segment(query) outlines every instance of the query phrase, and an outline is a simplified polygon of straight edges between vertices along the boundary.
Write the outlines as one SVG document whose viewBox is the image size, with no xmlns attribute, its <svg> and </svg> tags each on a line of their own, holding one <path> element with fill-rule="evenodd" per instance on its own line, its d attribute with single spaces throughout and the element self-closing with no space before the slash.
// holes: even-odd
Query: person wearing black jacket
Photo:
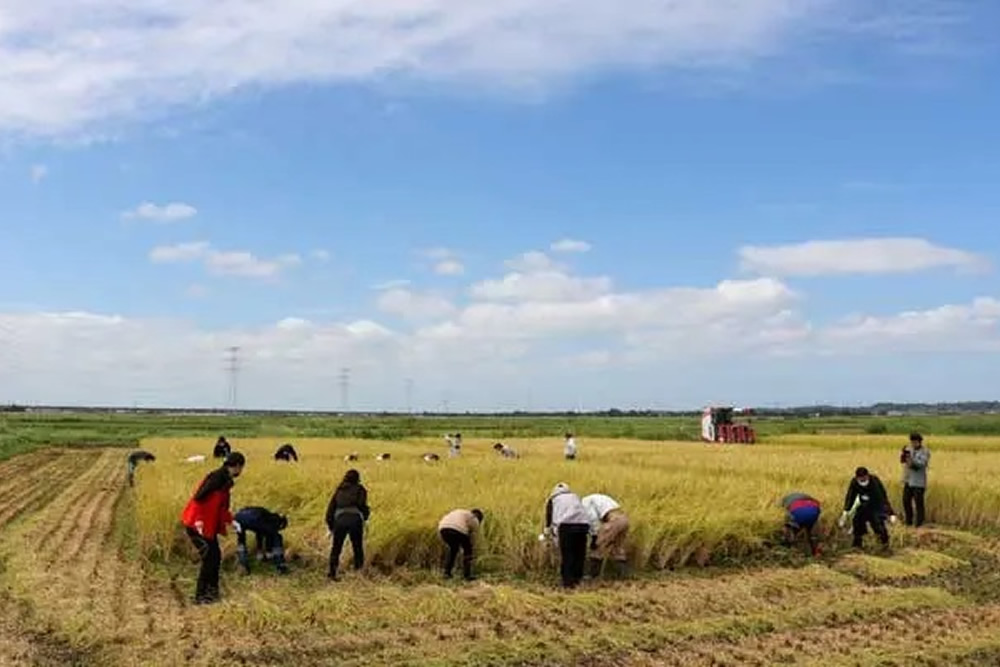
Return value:
<svg viewBox="0 0 1000 667">
<path fill-rule="evenodd" d="M 361 484 L 359 471 L 352 469 L 347 472 L 331 498 L 326 515 L 326 522 L 333 539 L 330 555 L 328 576 L 331 580 L 338 581 L 337 572 L 345 540 L 350 537 L 353 554 L 354 570 L 360 570 L 364 563 L 363 536 L 364 524 L 370 517 L 366 488 Z"/>
<path fill-rule="evenodd" d="M 866 467 L 858 467 L 849 485 L 845 499 L 844 510 L 841 523 L 845 523 L 850 512 L 854 510 L 852 527 L 854 548 L 861 548 L 863 537 L 867 532 L 867 527 L 870 526 L 882 545 L 887 548 L 890 542 L 885 520 L 895 521 L 895 513 L 892 508 L 883 484 L 877 476 L 870 474 Z"/>
<path fill-rule="evenodd" d="M 278 448 L 274 455 L 274 459 L 277 461 L 284 461 L 289 462 L 293 460 L 297 463 L 299 459 L 296 451 L 292 445 L 288 443 L 285 443 Z"/>
<path fill-rule="evenodd" d="M 234 519 L 237 532 L 237 551 L 238 559 L 246 574 L 250 574 L 250 560 L 246 543 L 246 534 L 252 531 L 255 535 L 255 548 L 259 560 L 271 560 L 280 574 L 288 574 L 288 568 L 284 559 L 283 539 L 281 533 L 288 525 L 287 517 L 270 511 L 262 507 L 247 507 L 239 510 L 235 515 Z"/>
<path fill-rule="evenodd" d="M 213 458 L 220 459 L 225 459 L 231 452 L 231 447 L 230 445 L 224 436 L 219 436 L 213 448 Z"/>
<path fill-rule="evenodd" d="M 142 450 L 138 450 L 129 454 L 127 458 L 127 481 L 130 486 L 134 486 L 134 480 L 135 472 L 140 462 L 151 462 L 155 461 L 155 456 L 148 452 Z"/>
</svg>

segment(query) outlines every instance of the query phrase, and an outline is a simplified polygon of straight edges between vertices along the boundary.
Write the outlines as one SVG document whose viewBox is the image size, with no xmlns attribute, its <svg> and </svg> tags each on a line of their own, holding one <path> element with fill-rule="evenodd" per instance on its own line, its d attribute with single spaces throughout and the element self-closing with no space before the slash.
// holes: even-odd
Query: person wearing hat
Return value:
<svg viewBox="0 0 1000 667">
<path fill-rule="evenodd" d="M 925 504 L 924 500 L 927 484 L 927 470 L 929 466 L 930 452 L 923 444 L 923 436 L 919 433 L 912 433 L 909 438 L 910 444 L 902 449 L 900 458 L 903 469 L 903 500 L 904 516 L 906 525 L 919 527 L 925 522 Z"/>
<path fill-rule="evenodd" d="M 882 545 L 887 549 L 889 544 L 889 535 L 885 524 L 887 519 L 895 524 L 896 516 L 890 503 L 883 484 L 877 476 L 871 474 L 866 467 L 858 467 L 849 485 L 844 504 L 844 512 L 839 522 L 842 528 L 853 513 L 852 526 L 853 538 L 852 547 L 861 549 L 863 537 L 870 526 Z"/>
<path fill-rule="evenodd" d="M 201 566 L 196 587 L 195 604 L 205 604 L 215 602 L 219 600 L 219 573 L 221 562 L 221 553 L 217 537 L 227 534 L 227 528 L 234 520 L 230 507 L 230 491 L 245 466 L 246 459 L 240 452 L 232 452 L 226 457 L 222 466 L 206 475 L 183 510 L 181 520 L 191 541 L 197 550 L 201 561 Z"/>
<path fill-rule="evenodd" d="M 560 569 L 562 585 L 567 588 L 574 588 L 581 582 L 584 576 L 588 543 L 588 536 L 591 528 L 589 515 L 579 496 L 571 491 L 567 484 L 561 482 L 555 486 L 546 502 L 545 534 L 558 541 L 561 562 Z"/>
<path fill-rule="evenodd" d="M 237 534 L 237 553 L 238 559 L 246 574 L 250 574 L 250 560 L 246 544 L 247 532 L 253 532 L 255 536 L 255 549 L 258 560 L 271 561 L 280 574 L 288 574 L 288 569 L 284 558 L 283 539 L 281 533 L 288 525 L 287 517 L 270 511 L 262 507 L 247 507 L 239 510 L 234 517 L 234 524 Z"/>
</svg>

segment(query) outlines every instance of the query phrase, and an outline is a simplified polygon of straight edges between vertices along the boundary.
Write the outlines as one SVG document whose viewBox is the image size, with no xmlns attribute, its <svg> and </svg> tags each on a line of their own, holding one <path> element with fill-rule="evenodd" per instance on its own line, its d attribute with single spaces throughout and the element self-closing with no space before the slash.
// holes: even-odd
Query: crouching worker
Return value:
<svg viewBox="0 0 1000 667">
<path fill-rule="evenodd" d="M 245 458 L 240 452 L 232 452 L 226 458 L 222 466 L 208 474 L 199 485 L 183 511 L 181 518 L 187 534 L 199 553 L 201 564 L 195 596 L 195 604 L 213 603 L 219 599 L 219 571 L 222 558 L 217 536 L 226 534 L 228 525 L 235 519 L 230 511 L 230 491 L 245 466 Z"/>
<path fill-rule="evenodd" d="M 220 435 L 213 448 L 213 458 L 224 459 L 230 454 L 232 450 L 230 445 L 225 437 Z"/>
<path fill-rule="evenodd" d="M 274 460 L 279 461 L 284 461 L 289 462 L 293 461 L 298 462 L 298 458 L 297 453 L 293 446 L 289 443 L 285 443 L 280 446 L 274 455 Z"/>
<path fill-rule="evenodd" d="M 798 492 L 787 494 L 780 503 L 786 512 L 786 518 L 784 526 L 784 538 L 786 546 L 791 546 L 799 533 L 804 533 L 812 555 L 817 558 L 820 554 L 820 549 L 815 536 L 814 530 L 821 513 L 821 506 L 818 500 L 806 494 Z"/>
<path fill-rule="evenodd" d="M 500 442 L 496 442 L 493 447 L 493 450 L 503 458 L 518 458 L 518 453 L 512 447 Z"/>
<path fill-rule="evenodd" d="M 128 454 L 127 462 L 127 479 L 129 486 L 134 486 L 134 478 L 137 467 L 140 462 L 151 462 L 155 461 L 155 456 L 148 452 L 140 450 Z"/>
<path fill-rule="evenodd" d="M 564 483 L 559 483 L 554 488 L 546 502 L 546 533 L 558 540 L 561 563 L 560 567 L 562 586 L 569 588 L 575 588 L 583 579 L 587 554 L 588 536 L 590 529 L 590 518 L 580 498 Z"/>
<path fill-rule="evenodd" d="M 463 576 L 466 581 L 472 581 L 473 547 L 473 542 L 479 530 L 484 517 L 482 511 L 478 509 L 469 510 L 461 509 L 456 509 L 445 515 L 440 521 L 438 527 L 439 533 L 448 548 L 444 566 L 444 577 L 450 579 L 460 549 L 463 556 Z"/>
<path fill-rule="evenodd" d="M 844 512 L 839 522 L 842 527 L 846 525 L 848 520 L 852 521 L 853 540 L 851 545 L 855 548 L 861 548 L 863 544 L 863 537 L 867 532 L 867 527 L 870 526 L 885 549 L 889 548 L 889 537 L 886 525 L 887 519 L 894 523 L 896 518 L 883 485 L 878 477 L 870 474 L 866 467 L 858 467 L 849 485 L 844 504 Z"/>
<path fill-rule="evenodd" d="M 246 574 L 250 574 L 250 559 L 246 544 L 248 531 L 255 534 L 255 548 L 257 559 L 272 562 L 279 573 L 287 575 L 288 569 L 284 555 L 282 532 L 288 525 L 287 517 L 271 512 L 263 507 L 247 507 L 241 509 L 236 513 L 234 522 L 237 533 L 237 551 L 238 559 Z"/>
<path fill-rule="evenodd" d="M 590 539 L 591 554 L 589 560 L 589 575 L 594 578 L 600 575 L 604 562 L 609 559 L 614 563 L 614 576 L 623 577 L 627 570 L 627 561 L 626 542 L 629 526 L 628 518 L 616 500 L 604 494 L 592 494 L 583 498 L 582 502 L 588 513 L 590 522 Z"/>
<path fill-rule="evenodd" d="M 365 523 L 370 515 L 366 488 L 361 484 L 360 475 L 357 470 L 352 469 L 347 472 L 331 498 L 326 515 L 326 522 L 332 537 L 332 545 L 329 562 L 328 578 L 334 581 L 338 580 L 337 572 L 345 540 L 350 537 L 353 554 L 354 569 L 359 570 L 363 567 L 364 561 L 363 536 Z"/>
</svg>

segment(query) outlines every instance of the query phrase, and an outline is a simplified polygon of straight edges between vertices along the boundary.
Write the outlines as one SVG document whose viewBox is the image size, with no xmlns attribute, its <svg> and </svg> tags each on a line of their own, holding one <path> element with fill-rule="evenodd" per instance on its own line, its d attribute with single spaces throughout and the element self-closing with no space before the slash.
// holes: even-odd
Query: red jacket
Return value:
<svg viewBox="0 0 1000 667">
<path fill-rule="evenodd" d="M 182 523 L 187 527 L 197 530 L 196 523 L 202 522 L 202 535 L 208 540 L 227 533 L 227 526 L 234 520 L 230 508 L 230 491 L 234 482 L 227 469 L 223 467 L 208 474 L 202 481 L 185 507 L 181 517 Z"/>
</svg>

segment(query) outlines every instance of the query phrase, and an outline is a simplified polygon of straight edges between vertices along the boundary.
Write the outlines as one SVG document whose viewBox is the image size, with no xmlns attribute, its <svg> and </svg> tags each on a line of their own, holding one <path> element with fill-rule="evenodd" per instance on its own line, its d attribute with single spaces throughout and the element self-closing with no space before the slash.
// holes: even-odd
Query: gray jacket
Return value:
<svg viewBox="0 0 1000 667">
<path fill-rule="evenodd" d="M 904 464 L 903 483 L 911 487 L 922 488 L 927 488 L 927 470 L 929 465 L 930 455 L 929 449 L 925 446 L 918 449 L 908 446 L 909 456 L 908 462 Z"/>
</svg>

